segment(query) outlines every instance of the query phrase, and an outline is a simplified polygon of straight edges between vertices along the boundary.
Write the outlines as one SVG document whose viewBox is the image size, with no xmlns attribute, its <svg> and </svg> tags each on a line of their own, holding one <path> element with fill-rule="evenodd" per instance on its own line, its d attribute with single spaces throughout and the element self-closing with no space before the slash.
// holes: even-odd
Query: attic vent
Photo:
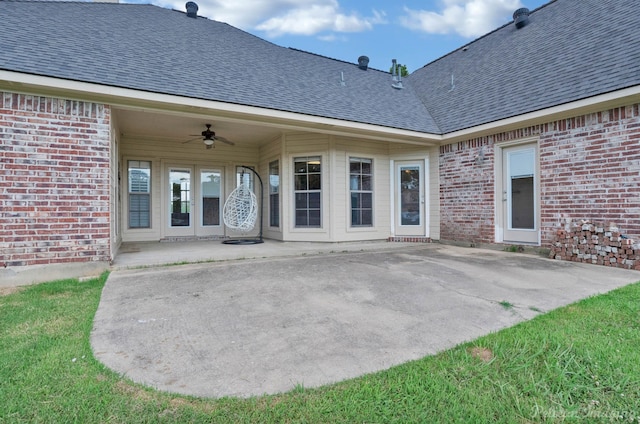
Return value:
<svg viewBox="0 0 640 424">
<path fill-rule="evenodd" d="M 369 58 L 366 56 L 360 56 L 358 59 L 358 67 L 363 70 L 367 70 L 368 68 Z"/>
<path fill-rule="evenodd" d="M 513 15 L 514 22 L 517 29 L 519 29 L 523 27 L 528 24 L 530 11 L 526 8 L 520 8 L 515 11 Z"/>
<path fill-rule="evenodd" d="M 197 12 L 199 8 L 198 5 L 194 2 L 190 1 L 185 4 L 187 15 L 187 16 L 193 18 L 197 18 Z"/>
</svg>

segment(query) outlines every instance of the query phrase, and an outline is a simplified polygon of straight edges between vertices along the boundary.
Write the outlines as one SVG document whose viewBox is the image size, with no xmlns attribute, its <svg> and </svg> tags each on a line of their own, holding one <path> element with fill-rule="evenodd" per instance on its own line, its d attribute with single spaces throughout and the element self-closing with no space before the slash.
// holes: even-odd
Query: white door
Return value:
<svg viewBox="0 0 640 424">
<path fill-rule="evenodd" d="M 197 216 L 196 231 L 196 236 L 220 236 L 224 235 L 224 227 L 222 218 L 223 200 L 223 188 L 222 179 L 223 173 L 221 169 L 209 168 L 198 168 L 198 187 L 196 191 L 197 198 L 196 205 Z"/>
<path fill-rule="evenodd" d="M 537 161 L 537 144 L 531 144 L 523 145 L 504 148 L 502 152 L 503 176 L 502 186 L 503 192 L 502 200 L 503 206 L 502 214 L 503 226 L 503 242 L 539 244 L 539 226 L 538 221 L 539 211 Z"/>
<path fill-rule="evenodd" d="M 395 219 L 395 235 L 402 236 L 425 236 L 425 182 L 423 161 L 397 161 L 395 164 L 395 184 L 394 197 L 395 209 L 394 213 Z"/>
<path fill-rule="evenodd" d="M 174 237 L 206 236 L 223 235 L 224 229 L 222 222 L 222 171 L 217 169 L 179 165 L 167 165 L 166 170 L 167 179 L 166 196 L 166 235 Z"/>
</svg>

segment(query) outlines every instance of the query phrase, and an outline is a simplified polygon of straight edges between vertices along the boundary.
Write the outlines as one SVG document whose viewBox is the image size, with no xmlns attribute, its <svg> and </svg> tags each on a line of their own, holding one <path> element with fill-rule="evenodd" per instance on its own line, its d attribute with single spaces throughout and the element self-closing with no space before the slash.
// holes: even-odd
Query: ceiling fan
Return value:
<svg viewBox="0 0 640 424">
<path fill-rule="evenodd" d="M 203 141 L 207 149 L 213 148 L 215 141 L 219 141 L 231 145 L 235 145 L 235 143 L 223 137 L 216 136 L 215 132 L 211 130 L 211 124 L 206 124 L 206 130 L 201 132 L 201 136 L 203 137 Z M 185 144 L 200 138 L 201 137 L 196 138 L 182 142 Z M 192 136 L 196 136 L 198 135 L 193 134 Z"/>
</svg>

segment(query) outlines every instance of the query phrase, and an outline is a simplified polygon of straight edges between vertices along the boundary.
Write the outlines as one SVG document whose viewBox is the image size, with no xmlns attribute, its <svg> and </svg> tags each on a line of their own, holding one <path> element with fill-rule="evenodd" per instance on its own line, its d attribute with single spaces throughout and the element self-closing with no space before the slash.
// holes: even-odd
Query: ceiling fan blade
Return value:
<svg viewBox="0 0 640 424">
<path fill-rule="evenodd" d="M 186 141 L 182 142 L 182 144 L 186 144 L 199 139 L 200 138 L 201 138 L 199 135 L 198 137 L 190 139 Z"/>
<path fill-rule="evenodd" d="M 235 145 L 235 143 L 223 137 L 216 136 L 213 138 L 217 141 L 220 141 L 227 144 L 231 145 Z"/>
</svg>

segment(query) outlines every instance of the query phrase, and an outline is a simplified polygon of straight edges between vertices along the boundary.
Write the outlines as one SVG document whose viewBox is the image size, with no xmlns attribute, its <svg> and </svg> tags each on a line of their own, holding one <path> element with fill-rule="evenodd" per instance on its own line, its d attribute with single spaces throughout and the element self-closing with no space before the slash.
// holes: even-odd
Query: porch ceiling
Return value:
<svg viewBox="0 0 640 424">
<path fill-rule="evenodd" d="M 147 139 L 151 138 L 159 140 L 174 141 L 179 144 L 200 137 L 200 133 L 206 129 L 205 124 L 212 124 L 211 128 L 218 136 L 226 138 L 243 147 L 258 147 L 275 139 L 282 134 L 282 130 L 278 128 L 248 123 L 231 122 L 213 117 L 199 117 L 133 110 L 115 109 L 114 111 L 119 131 L 124 137 L 132 139 Z"/>
</svg>

